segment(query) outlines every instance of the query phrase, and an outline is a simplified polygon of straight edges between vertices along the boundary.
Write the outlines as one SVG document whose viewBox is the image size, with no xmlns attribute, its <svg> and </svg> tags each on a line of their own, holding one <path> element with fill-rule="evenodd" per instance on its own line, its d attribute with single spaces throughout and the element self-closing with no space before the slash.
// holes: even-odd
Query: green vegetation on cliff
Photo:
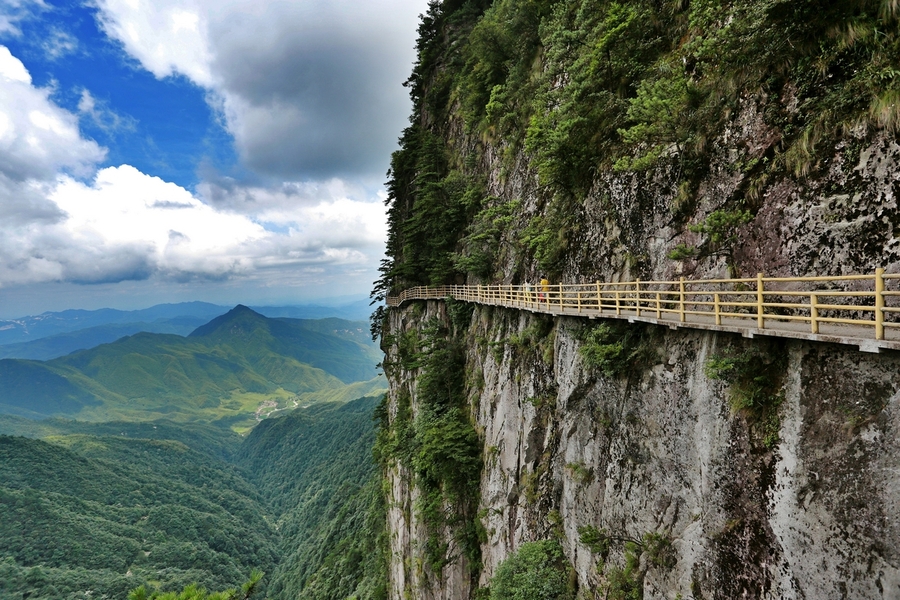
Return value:
<svg viewBox="0 0 900 600">
<path fill-rule="evenodd" d="M 388 377 L 396 377 L 404 370 L 415 369 L 417 410 L 413 416 L 409 381 L 401 381 L 396 416 L 389 418 L 386 399 L 375 413 L 381 424 L 375 446 L 375 455 L 385 470 L 401 465 L 412 473 L 420 495 L 415 508 L 427 531 L 424 547 L 428 565 L 432 572 L 439 575 L 446 564 L 456 560 L 458 551 L 467 559 L 474 580 L 481 567 L 481 546 L 483 530 L 477 517 L 480 476 L 482 467 L 481 442 L 469 416 L 469 407 L 465 392 L 465 358 L 464 345 L 466 326 L 471 316 L 471 307 L 448 300 L 451 326 L 446 327 L 436 319 L 429 321 L 419 337 L 417 330 L 410 330 L 410 335 L 398 340 L 388 339 L 388 343 L 397 342 L 398 364 L 384 362 Z"/>
<path fill-rule="evenodd" d="M 420 27 L 419 58 L 408 84 L 414 104 L 412 121 L 392 159 L 388 204 L 389 230 L 387 255 L 375 293 L 380 296 L 412 285 L 450 283 L 471 276 L 487 281 L 513 262 L 502 276 L 523 279 L 535 265 L 551 274 L 561 274 L 572 261 L 572 249 L 584 240 L 584 198 L 602 181 L 625 176 L 654 187 L 660 182 L 640 173 L 652 168 L 672 183 L 671 217 L 684 228 L 694 209 L 697 184 L 710 170 L 710 157 L 724 131 L 752 104 L 764 121 L 765 134 L 754 147 L 737 145 L 731 166 L 742 173 L 745 181 L 731 197 L 718 199 L 722 213 L 755 216 L 764 188 L 779 177 L 800 177 L 826 167 L 821 154 L 852 130 L 857 137 L 879 130 L 896 131 L 900 125 L 900 71 L 898 67 L 900 5 L 890 0 L 741 0 L 733 2 L 666 0 L 460 0 L 431 3 Z M 502 223 L 503 255 L 472 243 L 474 235 L 485 239 L 484 213 L 517 198 L 494 198 L 486 192 L 486 170 L 500 167 L 492 178 L 500 183 L 522 167 L 536 175 L 538 187 L 528 192 L 537 203 Z M 699 250 L 711 256 L 724 250 L 712 240 Z"/>
</svg>

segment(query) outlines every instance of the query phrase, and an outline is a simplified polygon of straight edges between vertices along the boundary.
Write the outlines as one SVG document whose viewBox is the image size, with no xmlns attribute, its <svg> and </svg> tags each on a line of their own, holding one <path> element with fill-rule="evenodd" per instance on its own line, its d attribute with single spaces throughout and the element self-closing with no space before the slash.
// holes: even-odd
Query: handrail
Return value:
<svg viewBox="0 0 900 600">
<path fill-rule="evenodd" d="M 552 314 L 567 314 L 594 317 L 635 319 L 677 326 L 749 331 L 758 333 L 834 341 L 857 344 L 861 338 L 885 343 L 876 345 L 875 349 L 887 347 L 900 349 L 900 274 L 887 274 L 880 268 L 870 275 L 819 276 L 813 277 L 766 277 L 761 273 L 752 278 L 696 280 L 607 282 L 510 285 L 506 284 L 423 286 L 412 287 L 387 298 L 387 306 L 394 307 L 411 300 L 441 299 L 451 297 L 462 301 L 501 306 Z"/>
</svg>

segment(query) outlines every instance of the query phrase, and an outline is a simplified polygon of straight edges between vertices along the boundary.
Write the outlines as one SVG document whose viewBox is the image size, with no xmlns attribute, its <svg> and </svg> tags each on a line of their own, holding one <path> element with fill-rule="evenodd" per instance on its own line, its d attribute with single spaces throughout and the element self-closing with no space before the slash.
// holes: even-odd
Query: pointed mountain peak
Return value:
<svg viewBox="0 0 900 600">
<path fill-rule="evenodd" d="M 250 308 L 242 304 L 238 304 L 225 315 L 231 315 L 251 313 L 258 316 L 262 317 L 263 316 Z"/>
<path fill-rule="evenodd" d="M 232 335 L 238 335 L 245 334 L 260 327 L 267 327 L 268 318 L 246 306 L 239 304 L 226 313 L 197 328 L 187 337 L 194 337 L 207 336 L 218 333 L 228 333 Z"/>
</svg>

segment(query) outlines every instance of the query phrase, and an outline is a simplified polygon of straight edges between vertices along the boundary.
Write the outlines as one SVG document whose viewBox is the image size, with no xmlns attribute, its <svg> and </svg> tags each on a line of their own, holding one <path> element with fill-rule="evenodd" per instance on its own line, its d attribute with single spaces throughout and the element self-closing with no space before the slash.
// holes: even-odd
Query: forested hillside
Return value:
<svg viewBox="0 0 900 600">
<path fill-rule="evenodd" d="M 245 468 L 274 513 L 278 529 L 283 539 L 283 554 L 269 581 L 270 595 L 274 598 L 302 598 L 310 600 L 327 600 L 352 597 L 378 599 L 386 597 L 385 510 L 380 474 L 376 471 L 372 455 L 375 432 L 372 413 L 380 398 L 364 398 L 337 408 L 323 406 L 295 412 L 282 418 L 266 420 L 255 428 L 239 451 L 238 464 Z"/>
<path fill-rule="evenodd" d="M 735 247 L 742 229 L 762 239 L 780 221 L 768 212 L 754 222 L 769 195 L 806 195 L 849 187 L 862 192 L 869 184 L 859 176 L 829 173 L 836 165 L 857 166 L 863 149 L 900 127 L 900 40 L 897 3 L 886 0 L 751 0 L 732 2 L 668 0 L 450 0 L 432 3 L 419 29 L 419 59 L 408 82 L 414 105 L 412 124 L 404 132 L 390 172 L 388 257 L 376 295 L 412 285 L 497 280 L 519 282 L 543 273 L 554 279 L 623 274 L 645 278 L 681 269 L 744 272 L 758 267 L 760 256 Z M 844 268 L 855 272 L 867 266 L 861 240 L 845 240 L 859 249 L 849 254 Z M 873 221 L 865 231 L 870 245 L 883 243 L 891 228 Z M 832 222 L 853 218 L 850 204 L 831 206 Z M 815 257 L 805 255 L 795 264 L 777 267 L 806 273 Z M 843 232 L 829 233 L 825 234 L 836 244 L 844 243 Z M 795 179 L 808 182 L 806 191 L 791 184 Z"/>
<path fill-rule="evenodd" d="M 319 322 L 284 318 L 269 319 L 241 305 L 193 331 L 189 336 L 142 333 L 45 362 L 6 359 L 0 361 L 0 411 L 25 417 L 64 416 L 97 421 L 114 419 L 135 420 L 159 419 L 218 421 L 245 430 L 255 423 L 254 412 L 265 402 L 270 406 L 269 411 L 314 403 L 320 393 L 324 399 L 348 399 L 344 391 L 350 383 L 357 397 L 381 388 L 377 375 L 378 352 L 359 323 L 331 319 Z"/>
<path fill-rule="evenodd" d="M 33 423 L 14 418 L 0 420 L 0 431 L 17 430 L 43 440 L 0 435 L 0 594 L 3 598 L 60 599 L 123 598 L 133 588 L 176 590 L 194 582 L 211 590 L 241 585 L 254 567 L 266 572 L 261 588 L 271 599 L 347 597 L 356 590 L 363 597 L 384 597 L 384 560 L 377 538 L 383 535 L 384 508 L 371 457 L 374 397 L 348 403 L 320 405 L 264 421 L 246 439 L 212 426 L 167 422 L 94 424 L 60 420 Z"/>
<path fill-rule="evenodd" d="M 123 598 L 132 587 L 152 581 L 171 589 L 196 581 L 204 586 L 223 587 L 240 583 L 254 566 L 269 571 L 276 559 L 277 534 L 265 519 L 266 509 L 257 493 L 232 466 L 189 449 L 178 441 L 71 435 L 43 441 L 0 436 L 0 557 L 0 591 L 4 598 L 76 598 L 91 590 L 99 597 Z"/>
<path fill-rule="evenodd" d="M 630 282 L 719 279 L 723 294 L 753 289 L 740 279 L 760 273 L 777 279 L 900 272 L 900 144 L 900 3 L 890 0 L 446 0 L 430 2 L 419 29 L 418 58 L 407 84 L 415 107 L 389 172 L 387 257 L 372 296 L 380 299 L 417 285 Z M 408 302 L 376 314 L 390 387 L 377 446 L 387 478 L 391 596 L 450 600 L 526 598 L 885 598 L 899 593 L 897 478 L 884 467 L 898 461 L 896 426 L 900 417 L 898 357 L 813 341 L 765 340 L 763 330 L 747 336 L 553 316 L 449 301 Z M 871 289 L 859 280 L 821 285 L 823 295 Z M 790 319 L 788 300 L 771 310 L 772 318 Z M 878 314 L 872 296 L 862 295 L 861 313 Z M 865 405 L 864 417 L 848 417 Z"/>
</svg>

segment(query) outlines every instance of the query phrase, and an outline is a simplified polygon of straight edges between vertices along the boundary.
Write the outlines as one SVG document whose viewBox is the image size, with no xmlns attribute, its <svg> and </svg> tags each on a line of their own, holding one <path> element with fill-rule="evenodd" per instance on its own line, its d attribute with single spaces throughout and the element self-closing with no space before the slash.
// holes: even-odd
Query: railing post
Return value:
<svg viewBox="0 0 900 600">
<path fill-rule="evenodd" d="M 560 310 L 563 312 L 564 308 L 563 285 L 560 283 L 561 284 L 557 284 L 558 288 L 559 300 Z"/>
<path fill-rule="evenodd" d="M 721 325 L 720 302 L 720 293 L 714 293 L 714 305 L 715 323 L 718 327 Z"/>
<path fill-rule="evenodd" d="M 661 296 L 660 292 L 656 292 L 656 318 L 659 319 L 661 318 Z"/>
<path fill-rule="evenodd" d="M 576 293 L 577 293 L 577 305 L 578 313 L 582 313 L 581 292 L 580 288 L 579 288 Z"/>
<path fill-rule="evenodd" d="M 764 301 L 763 278 L 763 274 L 758 272 L 757 277 L 757 325 L 759 329 L 764 329 Z"/>
<path fill-rule="evenodd" d="M 679 313 L 680 317 L 680 322 L 684 323 L 686 319 L 685 296 L 685 279 L 682 275 L 679 282 L 679 303 L 680 309 Z"/>
<path fill-rule="evenodd" d="M 597 302 L 597 306 L 598 312 L 602 312 L 602 304 L 601 283 L 598 279 L 596 282 Z"/>
<path fill-rule="evenodd" d="M 617 286 L 615 290 L 615 302 L 616 314 L 617 316 L 621 315 L 620 288 Z"/>
<path fill-rule="evenodd" d="M 636 278 L 635 283 L 635 298 L 636 312 L 636 316 L 641 316 L 640 300 L 641 302 L 640 291 L 640 280 Z"/>
<path fill-rule="evenodd" d="M 884 295 L 885 288 L 884 281 L 884 268 L 877 268 L 875 274 L 875 338 L 878 340 L 884 340 L 884 310 L 885 306 Z"/>
<path fill-rule="evenodd" d="M 818 320 L 819 316 L 817 298 L 817 294 L 811 292 L 810 297 L 810 314 L 811 334 L 819 334 L 819 325 Z"/>
</svg>

